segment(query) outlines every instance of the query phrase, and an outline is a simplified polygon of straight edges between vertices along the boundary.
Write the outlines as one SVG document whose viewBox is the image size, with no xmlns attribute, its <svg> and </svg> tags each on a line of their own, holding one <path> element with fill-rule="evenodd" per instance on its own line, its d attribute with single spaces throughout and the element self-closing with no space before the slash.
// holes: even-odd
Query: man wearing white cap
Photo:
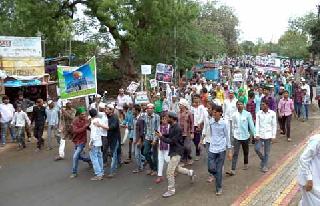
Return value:
<svg viewBox="0 0 320 206">
<path fill-rule="evenodd" d="M 147 171 L 147 175 L 149 175 L 153 176 L 157 175 L 157 159 L 158 161 L 157 152 L 157 142 L 156 131 L 160 131 L 160 119 L 159 115 L 155 114 L 154 111 L 154 105 L 152 104 L 148 104 L 147 107 L 147 114 L 145 117 L 145 132 L 144 149 L 143 153 L 149 165 L 150 169 L 150 170 Z M 151 158 L 151 154 L 152 152 L 152 156 Z"/>
<path fill-rule="evenodd" d="M 52 100 L 50 100 L 47 102 L 48 106 L 46 109 L 46 113 L 48 125 L 47 131 L 48 139 L 48 145 L 47 150 L 51 150 L 52 148 L 52 144 L 51 146 L 52 140 L 52 135 L 55 136 L 57 141 L 58 145 L 60 144 L 60 138 L 58 133 L 59 123 L 59 109 L 57 108 Z"/>
<path fill-rule="evenodd" d="M 180 127 L 182 131 L 182 135 L 184 140 L 184 151 L 182 157 L 182 162 L 183 160 L 186 164 L 191 165 L 192 163 L 191 152 L 192 140 L 194 133 L 194 121 L 193 116 L 189 109 L 189 104 L 187 100 L 185 99 L 180 99 L 179 104 L 180 108 L 180 112 L 178 114 L 178 122 Z"/>
</svg>

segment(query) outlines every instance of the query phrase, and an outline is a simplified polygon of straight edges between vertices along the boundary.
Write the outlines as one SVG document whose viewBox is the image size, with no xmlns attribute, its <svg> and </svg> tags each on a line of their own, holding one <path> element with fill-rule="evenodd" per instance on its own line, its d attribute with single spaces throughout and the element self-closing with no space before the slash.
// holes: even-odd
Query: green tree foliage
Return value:
<svg viewBox="0 0 320 206">
<path fill-rule="evenodd" d="M 320 20 L 319 20 L 311 27 L 310 31 L 312 43 L 309 48 L 309 50 L 312 54 L 317 55 L 319 55 L 320 53 Z"/>
<path fill-rule="evenodd" d="M 307 36 L 304 34 L 299 32 L 293 31 L 286 31 L 281 37 L 278 42 L 280 47 L 280 54 L 294 59 L 303 59 L 308 58 L 309 54 L 308 51 L 308 47 Z"/>
<path fill-rule="evenodd" d="M 67 12 L 66 13 L 62 12 L 58 15 L 57 14 L 60 8 L 62 8 L 62 2 L 58 0 L 44 1 L 46 0 L 0 0 L 0 35 L 17 36 L 37 36 L 37 33 L 42 33 L 44 39 L 46 39 L 46 56 L 54 56 L 66 49 L 66 40 L 70 39 L 70 37 L 72 30 L 72 20 L 70 17 L 71 13 Z"/>
<path fill-rule="evenodd" d="M 248 55 L 253 55 L 254 53 L 255 48 L 255 44 L 251 41 L 245 41 L 240 44 L 241 53 Z"/>
<path fill-rule="evenodd" d="M 238 33 L 237 29 L 238 21 L 231 8 L 224 6 L 218 6 L 213 3 L 204 4 L 200 1 L 189 0 L 73 0 L 1 0 L 0 5 L 0 34 L 16 36 L 36 36 L 40 31 L 46 41 L 46 56 L 53 56 L 69 54 L 70 50 L 77 57 L 73 60 L 72 65 L 83 63 L 94 54 L 103 61 L 110 61 L 105 64 L 101 62 L 106 68 L 116 68 L 120 74 L 134 76 L 140 64 L 155 64 L 161 62 L 171 64 L 177 63 L 181 69 L 190 67 L 198 61 L 212 59 L 224 53 L 232 55 L 236 54 L 238 49 L 237 41 Z M 77 11 L 77 5 L 82 5 L 85 9 L 86 20 L 80 19 L 74 19 L 74 15 Z M 110 51 L 114 51 L 110 57 Z M 73 49 L 70 49 L 70 42 Z"/>
</svg>

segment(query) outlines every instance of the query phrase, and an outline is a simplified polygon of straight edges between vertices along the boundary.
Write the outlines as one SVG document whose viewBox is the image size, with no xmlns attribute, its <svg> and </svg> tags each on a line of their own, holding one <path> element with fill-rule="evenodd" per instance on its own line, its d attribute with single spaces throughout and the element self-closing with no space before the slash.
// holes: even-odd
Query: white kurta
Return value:
<svg viewBox="0 0 320 206">
<path fill-rule="evenodd" d="M 301 156 L 299 160 L 299 165 L 298 176 L 297 180 L 301 188 L 302 194 L 302 198 L 299 206 L 316 206 L 320 205 L 320 133 L 311 137 L 309 141 L 307 146 Z M 308 180 L 313 180 L 313 186 L 312 190 L 308 192 L 303 188 Z"/>
</svg>

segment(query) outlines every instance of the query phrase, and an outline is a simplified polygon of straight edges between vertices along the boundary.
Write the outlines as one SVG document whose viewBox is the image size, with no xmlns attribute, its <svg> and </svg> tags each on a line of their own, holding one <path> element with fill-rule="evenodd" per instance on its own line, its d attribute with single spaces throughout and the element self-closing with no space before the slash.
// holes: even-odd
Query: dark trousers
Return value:
<svg viewBox="0 0 320 206">
<path fill-rule="evenodd" d="M 118 140 L 119 146 L 118 144 L 117 151 L 117 156 L 118 164 L 121 165 L 122 163 L 121 156 L 122 152 L 121 141 L 121 135 L 119 135 Z"/>
<path fill-rule="evenodd" d="M 45 145 L 44 144 L 44 139 L 42 138 L 44 129 L 44 125 L 42 122 L 41 124 L 35 123 L 34 131 L 34 135 L 37 140 L 37 148 L 41 149 L 41 146 Z"/>
<path fill-rule="evenodd" d="M 200 145 L 202 131 L 196 131 L 196 127 L 195 129 L 193 141 L 195 145 L 196 149 L 196 156 L 200 156 L 200 150 L 199 143 Z"/>
<path fill-rule="evenodd" d="M 106 165 L 108 159 L 109 151 L 109 145 L 110 145 L 107 137 L 106 136 L 102 136 L 102 147 L 103 157 L 103 161 Z"/>
<path fill-rule="evenodd" d="M 129 140 L 129 149 L 128 154 L 129 152 L 128 157 L 130 160 L 132 157 L 132 148 L 133 140 L 131 137 Z"/>
<path fill-rule="evenodd" d="M 234 149 L 232 161 L 232 170 L 236 170 L 236 167 L 239 154 L 240 146 L 241 145 L 243 150 L 244 158 L 244 163 L 245 165 L 248 164 L 249 147 L 249 139 L 247 140 L 240 140 L 234 139 Z"/>
<path fill-rule="evenodd" d="M 291 127 L 291 123 L 292 115 L 288 115 L 290 116 L 283 116 L 281 119 L 280 129 L 286 134 L 287 138 L 290 138 L 291 131 L 290 133 Z"/>
<path fill-rule="evenodd" d="M 222 151 L 224 152 L 217 153 L 213 153 L 209 152 L 208 155 L 208 172 L 214 176 L 216 180 L 215 182 L 216 184 L 216 191 L 222 189 L 222 179 L 223 177 L 222 173 L 225 159 L 226 151 Z"/>
<path fill-rule="evenodd" d="M 149 165 L 151 170 L 153 171 L 157 171 L 157 160 L 158 162 L 157 155 L 157 148 L 151 144 L 152 142 L 153 141 L 145 140 L 144 143 L 144 147 L 143 154 L 145 157 L 145 158 Z"/>
<path fill-rule="evenodd" d="M 192 139 L 191 141 L 190 137 L 185 136 L 183 137 L 184 139 L 184 151 L 182 159 L 183 161 L 187 161 L 192 159 L 191 154 L 192 150 L 191 146 L 192 148 Z"/>
</svg>

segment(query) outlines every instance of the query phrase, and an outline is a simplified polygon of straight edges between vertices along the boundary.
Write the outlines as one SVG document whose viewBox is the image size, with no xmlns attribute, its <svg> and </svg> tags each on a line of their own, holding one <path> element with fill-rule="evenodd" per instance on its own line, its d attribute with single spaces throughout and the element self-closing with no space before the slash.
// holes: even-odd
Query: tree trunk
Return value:
<svg viewBox="0 0 320 206">
<path fill-rule="evenodd" d="M 130 46 L 126 40 L 122 40 L 119 46 L 120 51 L 120 55 L 119 59 L 114 62 L 114 67 L 118 69 L 123 75 L 127 75 L 131 77 L 135 77 L 136 75 L 136 71 L 134 65 L 134 63 Z"/>
</svg>

